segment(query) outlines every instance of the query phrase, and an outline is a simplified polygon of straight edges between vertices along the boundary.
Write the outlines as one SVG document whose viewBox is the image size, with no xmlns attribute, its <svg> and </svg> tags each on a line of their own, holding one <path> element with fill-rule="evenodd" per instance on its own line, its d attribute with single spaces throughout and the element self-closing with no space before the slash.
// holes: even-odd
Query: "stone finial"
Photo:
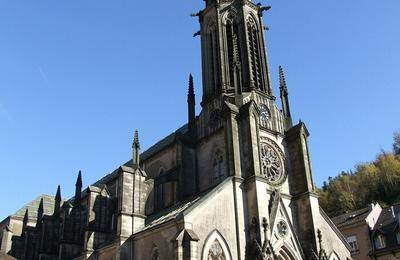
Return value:
<svg viewBox="0 0 400 260">
<path fill-rule="evenodd" d="M 140 160 L 140 146 L 138 130 L 135 130 L 134 138 L 132 146 L 132 164 L 135 169 L 139 168 Z"/>
</svg>

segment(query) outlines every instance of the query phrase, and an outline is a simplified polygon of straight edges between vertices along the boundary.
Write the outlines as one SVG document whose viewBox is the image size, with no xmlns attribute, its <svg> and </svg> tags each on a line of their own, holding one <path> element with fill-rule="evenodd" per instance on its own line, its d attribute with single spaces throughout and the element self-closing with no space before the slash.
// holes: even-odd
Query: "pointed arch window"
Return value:
<svg viewBox="0 0 400 260">
<path fill-rule="evenodd" d="M 210 90 L 211 94 L 214 94 L 218 92 L 218 88 L 220 84 L 220 73 L 218 53 L 219 48 L 219 44 L 217 35 L 217 31 L 215 25 L 210 25 L 208 29 L 207 40 L 208 47 L 209 53 L 209 65 L 210 63 L 209 72 L 209 78 Z"/>
<path fill-rule="evenodd" d="M 219 151 L 215 152 L 213 159 L 213 169 L 211 178 L 212 180 L 210 181 L 214 184 L 220 183 L 224 178 L 225 176 L 225 171 L 224 160 L 221 152 L 218 150 Z"/>
<path fill-rule="evenodd" d="M 251 73 L 252 77 L 252 84 L 254 88 L 261 90 L 265 90 L 263 85 L 262 78 L 261 54 L 260 47 L 259 35 L 256 23 L 252 17 L 249 17 L 247 23 L 247 28 L 249 48 L 250 64 Z"/>
<path fill-rule="evenodd" d="M 226 31 L 227 47 L 229 75 L 229 83 L 230 87 L 235 89 L 238 92 L 240 92 L 242 87 L 242 65 L 241 53 L 239 36 L 239 32 L 237 23 L 232 14 L 230 14 L 227 19 L 226 24 Z"/>
</svg>

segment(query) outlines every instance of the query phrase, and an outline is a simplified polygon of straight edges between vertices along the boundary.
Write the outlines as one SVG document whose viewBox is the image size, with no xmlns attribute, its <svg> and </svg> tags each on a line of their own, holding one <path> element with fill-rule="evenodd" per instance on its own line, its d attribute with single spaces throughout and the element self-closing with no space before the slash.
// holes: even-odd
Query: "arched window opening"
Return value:
<svg viewBox="0 0 400 260">
<path fill-rule="evenodd" d="M 209 61 L 210 66 L 209 71 L 209 75 L 210 88 L 211 94 L 216 94 L 218 91 L 218 87 L 220 84 L 220 72 L 218 54 L 219 46 L 217 34 L 215 27 L 213 25 L 209 27 L 208 32 L 208 39 Z"/>
<path fill-rule="evenodd" d="M 225 176 L 225 171 L 224 160 L 222 155 L 220 151 L 219 150 L 214 154 L 213 161 L 213 169 L 211 178 L 212 180 L 210 181 L 214 184 L 220 183 L 224 178 Z"/>
<path fill-rule="evenodd" d="M 261 90 L 265 90 L 262 80 L 262 75 L 261 56 L 260 47 L 259 49 L 260 44 L 257 27 L 254 21 L 250 16 L 247 23 L 248 39 L 249 46 L 250 62 L 251 62 L 250 66 L 252 78 L 252 83 L 254 88 Z"/>
<path fill-rule="evenodd" d="M 235 89 L 238 92 L 240 92 L 242 87 L 242 78 L 241 57 L 241 53 L 239 35 L 238 26 L 232 15 L 229 15 L 226 24 L 226 32 L 227 42 L 229 69 L 229 78 L 230 82 L 229 83 L 230 87 Z"/>
</svg>

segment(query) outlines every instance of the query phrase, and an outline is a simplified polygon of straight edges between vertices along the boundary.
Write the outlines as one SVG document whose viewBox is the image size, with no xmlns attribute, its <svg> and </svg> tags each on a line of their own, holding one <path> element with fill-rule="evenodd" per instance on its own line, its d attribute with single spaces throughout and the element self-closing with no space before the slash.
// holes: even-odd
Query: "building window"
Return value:
<svg viewBox="0 0 400 260">
<path fill-rule="evenodd" d="M 356 236 L 350 236 L 346 238 L 347 241 L 351 248 L 351 253 L 353 254 L 358 252 L 358 247 L 357 240 Z"/>
<path fill-rule="evenodd" d="M 384 236 L 385 235 L 380 234 L 376 236 L 375 237 L 374 241 L 376 249 L 381 249 L 386 247 L 386 240 Z"/>
</svg>

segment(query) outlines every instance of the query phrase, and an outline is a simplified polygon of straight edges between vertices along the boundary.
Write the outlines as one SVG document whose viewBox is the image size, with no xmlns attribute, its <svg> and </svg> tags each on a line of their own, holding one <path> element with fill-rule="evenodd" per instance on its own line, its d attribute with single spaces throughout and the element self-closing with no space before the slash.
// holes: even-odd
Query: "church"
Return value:
<svg viewBox="0 0 400 260">
<path fill-rule="evenodd" d="M 187 94 L 188 118 L 187 123 L 142 153 L 140 149 L 139 133 L 135 132 L 132 148 L 132 154 L 125 164 L 83 190 L 82 172 L 78 174 L 75 196 L 67 200 L 62 199 L 60 186 L 52 200 L 50 213 L 44 209 L 44 199 L 39 200 L 34 217 L 28 208 L 24 217 L 19 218 L 20 232 L 15 231 L 11 225 L 4 225 L 0 237 L 2 253 L 17 259 L 34 260 L 72 259 L 117 260 L 290 260 L 310 259 L 341 260 L 351 259 L 350 248 L 343 236 L 320 207 L 313 178 L 308 143 L 309 133 L 304 123 L 293 124 L 283 68 L 279 69 L 280 87 L 280 105 L 272 90 L 264 33 L 263 16 L 270 8 L 249 0 L 205 0 L 205 8 L 191 16 L 199 18 L 200 31 L 195 34 L 201 38 L 203 96 L 201 100 L 202 109 L 198 115 L 195 110 L 195 95 L 193 79 L 190 74 Z"/>
</svg>

